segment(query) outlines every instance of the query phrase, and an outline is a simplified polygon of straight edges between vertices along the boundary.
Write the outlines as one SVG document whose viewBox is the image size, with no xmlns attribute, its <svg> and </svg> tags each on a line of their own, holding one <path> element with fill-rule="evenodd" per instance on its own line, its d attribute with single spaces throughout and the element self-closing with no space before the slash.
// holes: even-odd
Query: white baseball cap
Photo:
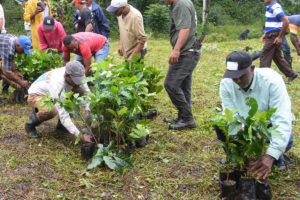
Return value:
<svg viewBox="0 0 300 200">
<path fill-rule="evenodd" d="M 112 0 L 110 6 L 109 6 L 105 9 L 109 12 L 115 13 L 113 12 L 115 12 L 120 8 L 128 4 L 127 1 L 128 0 Z"/>
</svg>

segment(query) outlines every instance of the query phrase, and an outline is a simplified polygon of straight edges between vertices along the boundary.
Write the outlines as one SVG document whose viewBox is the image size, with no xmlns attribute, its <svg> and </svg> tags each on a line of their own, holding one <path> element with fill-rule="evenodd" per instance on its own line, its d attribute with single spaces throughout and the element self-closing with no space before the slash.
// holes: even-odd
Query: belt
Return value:
<svg viewBox="0 0 300 200">
<path fill-rule="evenodd" d="M 200 51 L 201 50 L 192 49 L 187 50 L 190 52 L 195 52 L 199 53 Z"/>
</svg>

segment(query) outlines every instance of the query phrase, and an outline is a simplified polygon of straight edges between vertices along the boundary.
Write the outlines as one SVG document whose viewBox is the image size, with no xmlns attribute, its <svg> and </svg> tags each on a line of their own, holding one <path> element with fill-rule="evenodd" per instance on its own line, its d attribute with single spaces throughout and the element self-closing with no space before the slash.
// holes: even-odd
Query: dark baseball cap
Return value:
<svg viewBox="0 0 300 200">
<path fill-rule="evenodd" d="M 53 30 L 54 28 L 54 18 L 52 16 L 48 16 L 44 18 L 43 24 L 45 29 L 49 31 Z"/>
<path fill-rule="evenodd" d="M 223 78 L 231 78 L 235 79 L 241 77 L 244 73 L 248 67 L 252 66 L 252 59 L 250 54 L 244 51 L 234 51 L 228 55 L 226 59 L 226 67 L 227 69 L 225 73 L 224 74 Z"/>
</svg>

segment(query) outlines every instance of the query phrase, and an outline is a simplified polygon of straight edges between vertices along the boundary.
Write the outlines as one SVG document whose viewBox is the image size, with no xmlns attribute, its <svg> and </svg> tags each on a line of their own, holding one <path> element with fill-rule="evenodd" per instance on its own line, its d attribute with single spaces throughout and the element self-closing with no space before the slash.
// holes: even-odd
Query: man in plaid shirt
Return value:
<svg viewBox="0 0 300 200">
<path fill-rule="evenodd" d="M 2 59 L 2 76 L 1 74 L 2 79 L 7 81 L 9 83 L 14 82 L 21 86 L 23 88 L 27 90 L 29 88 L 29 84 L 27 81 L 23 80 L 23 76 L 16 70 L 14 61 L 13 60 L 16 52 L 17 53 L 21 53 L 19 54 L 25 53 L 29 56 L 31 54 L 30 50 L 31 46 L 31 42 L 29 38 L 25 36 L 20 36 L 18 39 L 16 36 L 9 34 L 0 34 L 0 55 Z"/>
</svg>

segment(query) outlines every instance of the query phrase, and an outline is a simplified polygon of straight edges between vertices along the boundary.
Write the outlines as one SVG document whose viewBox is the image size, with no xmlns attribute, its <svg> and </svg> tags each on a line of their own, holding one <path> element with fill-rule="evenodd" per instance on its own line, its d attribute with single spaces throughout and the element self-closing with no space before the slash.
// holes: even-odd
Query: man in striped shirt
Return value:
<svg viewBox="0 0 300 200">
<path fill-rule="evenodd" d="M 14 82 L 21 86 L 22 88 L 27 89 L 29 88 L 29 83 L 25 80 L 23 78 L 19 71 L 16 70 L 14 61 L 13 60 L 16 52 L 21 54 L 24 53 L 28 55 L 30 55 L 31 42 L 29 38 L 25 36 L 21 36 L 17 38 L 15 35 L 7 34 L 0 34 L 0 55 L 2 59 L 2 68 L 1 66 L 2 74 L 2 78 L 8 82 Z"/>
<path fill-rule="evenodd" d="M 263 0 L 267 4 L 266 9 L 266 13 L 265 32 L 261 39 L 265 43 L 260 58 L 260 67 L 270 67 L 273 59 L 274 61 L 282 73 L 284 73 L 287 78 L 288 76 L 288 81 L 293 81 L 298 76 L 293 70 L 290 64 L 282 57 L 281 52 L 281 46 L 284 35 L 289 25 L 289 22 L 280 4 L 279 4 L 274 0 Z"/>
</svg>

